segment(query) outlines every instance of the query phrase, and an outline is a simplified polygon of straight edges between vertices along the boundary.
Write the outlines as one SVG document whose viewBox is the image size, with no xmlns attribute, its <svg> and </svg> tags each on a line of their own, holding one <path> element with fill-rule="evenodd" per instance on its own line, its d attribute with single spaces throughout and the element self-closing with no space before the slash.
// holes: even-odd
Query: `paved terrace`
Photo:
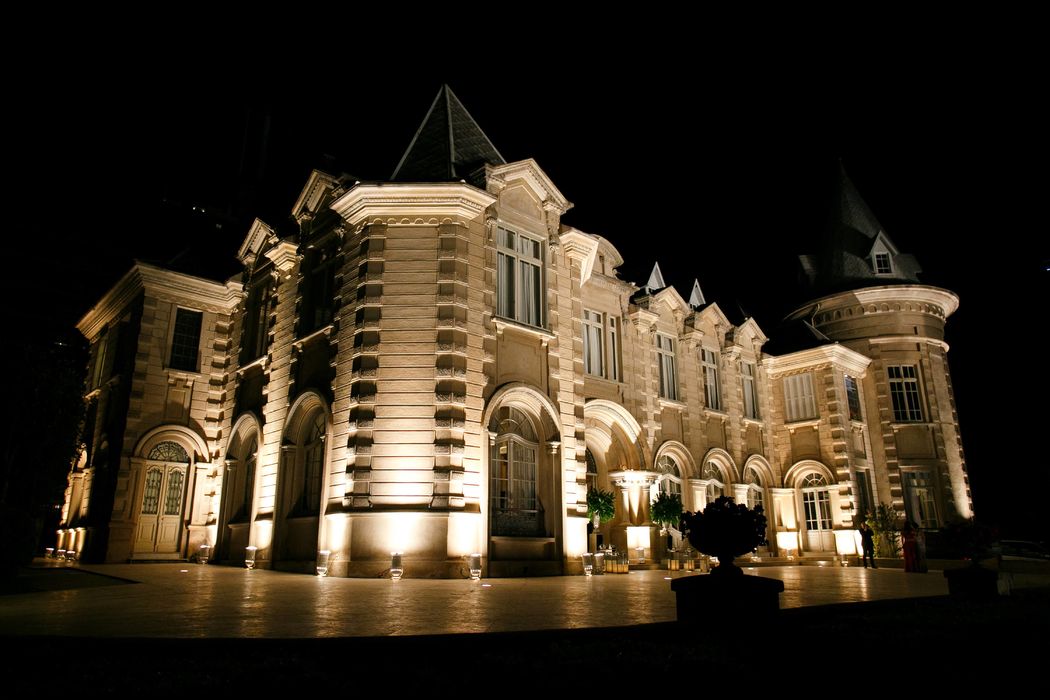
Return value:
<svg viewBox="0 0 1050 700">
<path fill-rule="evenodd" d="M 70 589 L 0 596 L 0 635 L 184 638 L 310 638 L 400 636 L 610 627 L 674 621 L 675 599 L 664 571 L 639 571 L 617 575 L 485 580 L 384 580 L 329 578 L 210 565 L 181 564 L 139 564 L 129 565 L 81 566 L 62 572 L 35 572 L 42 577 L 67 577 Z M 940 571 L 914 575 L 897 569 L 877 569 L 794 566 L 748 569 L 748 573 L 784 580 L 781 608 L 945 595 L 948 589 Z M 674 572 L 675 576 L 699 575 Z"/>
</svg>

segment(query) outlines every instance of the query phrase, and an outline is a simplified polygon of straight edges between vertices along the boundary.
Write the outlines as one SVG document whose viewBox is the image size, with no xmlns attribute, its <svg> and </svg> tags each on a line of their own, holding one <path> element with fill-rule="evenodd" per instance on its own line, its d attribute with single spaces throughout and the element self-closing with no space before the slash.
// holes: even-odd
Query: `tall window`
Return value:
<svg viewBox="0 0 1050 700">
<path fill-rule="evenodd" d="M 851 421 L 861 421 L 862 419 L 858 386 L 855 378 L 849 375 L 845 375 L 845 387 L 849 413 L 849 417 Z"/>
<path fill-rule="evenodd" d="M 783 384 L 786 414 L 788 422 L 817 418 L 818 414 L 815 399 L 811 373 L 800 374 L 783 378 Z"/>
<path fill-rule="evenodd" d="M 608 314 L 596 311 L 584 310 L 583 321 L 584 361 L 586 374 L 608 378 L 613 381 L 620 381 L 620 339 L 618 319 Z"/>
<path fill-rule="evenodd" d="M 859 516 L 863 519 L 869 513 L 874 512 L 875 506 L 871 482 L 870 472 L 867 470 L 857 470 L 856 475 L 857 492 L 856 497 L 856 504 Z"/>
<path fill-rule="evenodd" d="M 662 398 L 677 400 L 677 383 L 674 339 L 668 335 L 656 334 L 656 344 L 659 366 L 659 393 Z"/>
<path fill-rule="evenodd" d="M 603 334 L 603 314 L 599 312 L 584 310 L 583 314 L 584 354 L 585 371 L 589 374 L 599 376 L 605 376 L 604 367 L 604 358 L 602 338 Z"/>
<path fill-rule="evenodd" d="M 203 312 L 177 308 L 174 330 L 173 334 L 169 367 L 173 369 L 197 372 L 199 368 L 199 349 Z"/>
<path fill-rule="evenodd" d="M 758 401 L 755 377 L 755 364 L 748 362 L 741 362 L 741 376 L 744 406 L 744 417 L 757 420 L 759 418 Z"/>
<path fill-rule="evenodd" d="M 608 318 L 609 342 L 609 358 L 608 362 L 609 370 L 609 379 L 616 381 L 620 381 L 621 376 L 620 363 L 620 346 L 619 319 L 610 315 Z"/>
<path fill-rule="evenodd" d="M 545 297 L 543 285 L 544 252 L 543 243 L 539 240 L 499 227 L 497 231 L 497 289 L 498 293 L 497 315 L 537 327 L 544 325 L 543 310 Z"/>
<path fill-rule="evenodd" d="M 241 363 L 245 364 L 254 360 L 266 353 L 268 334 L 268 327 L 271 292 L 270 280 L 266 279 L 256 284 L 251 289 L 245 314 Z"/>
<path fill-rule="evenodd" d="M 892 270 L 890 254 L 886 252 L 877 252 L 874 256 L 874 266 L 876 274 L 888 274 L 892 273 Z"/>
<path fill-rule="evenodd" d="M 306 335 L 331 323 L 333 317 L 334 299 L 335 256 L 333 250 L 324 250 L 316 249 L 309 252 L 305 263 L 303 301 L 300 313 L 300 336 Z"/>
<path fill-rule="evenodd" d="M 659 492 L 665 493 L 669 495 L 681 495 L 681 480 L 680 471 L 676 462 L 673 458 L 667 455 L 663 455 L 657 460 L 656 469 L 661 475 L 658 479 L 658 484 Z"/>
<path fill-rule="evenodd" d="M 298 510 L 303 513 L 316 514 L 320 511 L 321 491 L 323 476 L 325 424 L 325 415 L 323 411 L 318 411 L 312 421 L 304 443 L 304 484 Z"/>
<path fill-rule="evenodd" d="M 516 409 L 505 407 L 496 414 L 490 429 L 497 433 L 490 461 L 491 482 L 490 501 L 492 516 L 492 534 L 506 536 L 535 536 L 543 534 L 543 518 L 537 495 L 538 441 L 530 421 L 524 414 Z"/>
<path fill-rule="evenodd" d="M 597 491 L 599 487 L 598 482 L 598 468 L 592 452 L 588 449 L 585 454 L 586 464 L 586 480 L 588 492 Z"/>
<path fill-rule="evenodd" d="M 703 369 L 705 397 L 707 408 L 722 411 L 719 369 L 719 352 L 701 348 L 701 364 Z"/>
<path fill-rule="evenodd" d="M 808 474 L 802 482 L 804 510 L 807 530 L 830 530 L 832 526 L 831 521 L 831 511 L 829 494 L 827 488 L 827 480 L 819 474 Z"/>
<path fill-rule="evenodd" d="M 748 508 L 753 509 L 758 506 L 764 506 L 764 490 L 760 474 L 753 466 L 747 470 L 745 477 L 745 482 L 748 488 L 747 493 L 747 504 Z"/>
<path fill-rule="evenodd" d="M 920 396 L 917 368 L 913 365 L 900 365 L 887 367 L 894 419 L 897 422 L 923 422 L 923 417 Z"/>
<path fill-rule="evenodd" d="M 931 472 L 924 470 L 908 470 L 902 472 L 902 477 L 904 489 L 904 501 L 906 516 L 909 521 L 922 528 L 938 528 L 938 519 L 935 492 L 935 485 Z"/>
</svg>

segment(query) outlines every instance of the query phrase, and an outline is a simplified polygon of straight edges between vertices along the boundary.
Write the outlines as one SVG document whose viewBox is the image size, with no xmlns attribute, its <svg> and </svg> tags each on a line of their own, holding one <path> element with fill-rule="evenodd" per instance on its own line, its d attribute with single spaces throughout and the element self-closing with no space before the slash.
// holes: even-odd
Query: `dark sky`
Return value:
<svg viewBox="0 0 1050 700">
<path fill-rule="evenodd" d="M 280 228 L 312 167 L 343 170 L 364 179 L 388 178 L 442 82 L 447 82 L 508 161 L 533 157 L 574 205 L 564 222 L 610 239 L 625 257 L 622 276 L 641 285 L 655 261 L 686 297 L 693 278 L 731 315 L 752 314 L 771 335 L 794 294 L 795 255 L 812 250 L 827 216 L 832 181 L 839 158 L 897 247 L 918 256 L 926 283 L 951 288 L 961 296 L 961 309 L 949 322 L 950 357 L 978 511 L 1006 512 L 999 498 L 1019 470 L 1034 470 L 1047 480 L 1048 459 L 1020 449 L 1029 430 L 1040 431 L 1047 417 L 1044 340 L 1050 253 L 1044 216 L 1047 154 L 1044 58 L 1022 38 L 998 37 L 996 45 L 965 41 L 870 45 L 859 38 L 803 53 L 789 41 L 767 47 L 737 45 L 723 50 L 692 48 L 686 31 L 645 53 L 634 44 L 582 46 L 560 36 L 555 58 L 487 46 L 458 61 L 432 62 L 423 53 L 401 62 L 357 44 L 347 53 L 303 54 L 288 63 L 149 52 L 144 39 L 136 44 L 143 66 L 118 51 L 66 55 L 66 70 L 52 76 L 23 70 L 11 82 L 21 108 L 12 116 L 9 175 L 17 181 L 9 230 L 4 312 L 29 329 L 69 327 L 129 268 L 132 259 L 187 262 L 187 249 L 209 249 L 214 272 L 236 272 L 234 254 L 255 215 Z"/>
</svg>

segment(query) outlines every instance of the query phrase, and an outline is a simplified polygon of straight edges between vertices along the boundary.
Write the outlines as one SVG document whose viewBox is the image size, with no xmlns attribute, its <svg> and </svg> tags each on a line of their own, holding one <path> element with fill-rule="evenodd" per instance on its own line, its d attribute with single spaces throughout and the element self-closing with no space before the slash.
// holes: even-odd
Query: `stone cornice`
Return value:
<svg viewBox="0 0 1050 700">
<path fill-rule="evenodd" d="M 250 228 L 237 254 L 237 258 L 246 266 L 251 266 L 258 257 L 267 242 L 276 239 L 273 229 L 260 219 L 256 218 Z"/>
<path fill-rule="evenodd" d="M 89 340 L 93 339 L 103 328 L 123 311 L 139 292 L 144 291 L 147 295 L 199 309 L 220 313 L 230 313 L 243 297 L 242 284 L 234 282 L 221 283 L 136 262 L 129 272 L 77 323 L 77 329 Z"/>
<path fill-rule="evenodd" d="M 283 240 L 265 252 L 266 257 L 272 260 L 277 269 L 286 276 L 298 260 L 297 245 L 287 240 Z"/>
<path fill-rule="evenodd" d="M 323 193 L 327 189 L 334 189 L 338 183 L 336 178 L 322 171 L 314 169 L 311 173 L 291 212 L 293 217 L 298 220 L 307 211 L 315 213 Z"/>
<path fill-rule="evenodd" d="M 638 290 L 638 287 L 630 283 L 615 277 L 604 275 L 598 272 L 593 271 L 587 280 L 587 284 L 618 293 L 627 293 L 632 294 Z"/>
<path fill-rule="evenodd" d="M 590 276 L 599 243 L 596 239 L 575 229 L 562 230 L 560 238 L 561 245 L 566 256 L 575 261 L 579 262 L 581 266 L 581 283 L 586 281 Z"/>
<path fill-rule="evenodd" d="M 358 184 L 331 204 L 331 208 L 353 226 L 365 222 L 379 219 L 388 224 L 436 224 L 452 218 L 472 220 L 480 216 L 497 199 L 490 194 L 472 186 L 460 183 L 417 184 L 411 183 L 388 183 L 384 184 Z"/>
<path fill-rule="evenodd" d="M 896 336 L 882 336 L 866 339 L 871 344 L 891 344 L 903 342 L 910 343 L 924 343 L 941 348 L 944 352 L 948 352 L 949 346 L 945 341 L 927 337 L 911 335 L 898 335 Z"/>
<path fill-rule="evenodd" d="M 490 185 L 490 189 L 501 190 L 512 180 L 522 180 L 528 185 L 542 202 L 553 208 L 560 216 L 572 208 L 573 204 L 567 200 L 550 179 L 542 170 L 534 159 L 529 158 L 521 161 L 500 165 L 485 164 L 486 180 Z"/>
<path fill-rule="evenodd" d="M 659 320 L 659 315 L 638 306 L 632 306 L 628 314 L 629 318 L 638 329 L 647 331 L 654 326 Z"/>
<path fill-rule="evenodd" d="M 762 362 L 771 376 L 807 370 L 824 365 L 832 365 L 844 370 L 853 376 L 860 377 L 864 376 L 872 359 L 837 343 L 822 346 L 785 355 L 767 357 Z"/>
<path fill-rule="evenodd" d="M 810 302 L 791 313 L 787 318 L 791 320 L 802 318 L 810 318 L 819 313 L 831 309 L 842 309 L 853 306 L 861 307 L 863 313 L 868 312 L 869 305 L 892 304 L 919 305 L 907 310 L 924 311 L 924 305 L 937 307 L 940 311 L 939 316 L 945 319 L 957 310 L 959 303 L 959 297 L 949 290 L 925 285 L 888 285 L 869 287 L 832 294 Z"/>
</svg>

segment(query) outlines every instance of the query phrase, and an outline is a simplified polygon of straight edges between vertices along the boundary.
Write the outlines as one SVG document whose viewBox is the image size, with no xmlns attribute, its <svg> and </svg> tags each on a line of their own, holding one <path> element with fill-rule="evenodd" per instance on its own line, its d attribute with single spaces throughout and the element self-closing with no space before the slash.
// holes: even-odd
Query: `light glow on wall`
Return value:
<svg viewBox="0 0 1050 700">
<path fill-rule="evenodd" d="M 587 551 L 588 547 L 587 528 L 587 520 L 582 518 L 574 517 L 566 518 L 565 537 L 565 553 L 566 557 L 573 558 L 580 556 Z"/>
<path fill-rule="evenodd" d="M 384 518 L 385 522 L 382 531 L 383 544 L 381 546 L 391 552 L 408 553 L 419 549 L 413 546 L 418 540 L 418 536 L 421 531 L 423 515 L 419 513 L 404 512 L 385 514 Z"/>
<path fill-rule="evenodd" d="M 647 526 L 629 526 L 626 528 L 627 534 L 627 545 L 629 550 L 633 551 L 639 548 L 649 549 L 651 546 L 650 534 L 651 536 L 651 528 Z"/>
<path fill-rule="evenodd" d="M 839 555 L 853 555 L 858 553 L 857 542 L 859 538 L 859 531 L 851 529 L 847 530 L 834 530 L 836 542 L 836 550 Z"/>
<path fill-rule="evenodd" d="M 480 533 L 481 515 L 473 513 L 451 513 L 448 520 L 448 555 L 454 557 L 467 556 L 480 550 L 481 540 Z"/>
<path fill-rule="evenodd" d="M 273 524 L 273 520 L 262 520 L 255 523 L 255 546 L 262 551 L 269 551 L 272 542 Z"/>
<path fill-rule="evenodd" d="M 785 553 L 798 550 L 798 537 L 796 532 L 790 531 L 776 533 L 776 538 L 778 549 Z"/>
</svg>

